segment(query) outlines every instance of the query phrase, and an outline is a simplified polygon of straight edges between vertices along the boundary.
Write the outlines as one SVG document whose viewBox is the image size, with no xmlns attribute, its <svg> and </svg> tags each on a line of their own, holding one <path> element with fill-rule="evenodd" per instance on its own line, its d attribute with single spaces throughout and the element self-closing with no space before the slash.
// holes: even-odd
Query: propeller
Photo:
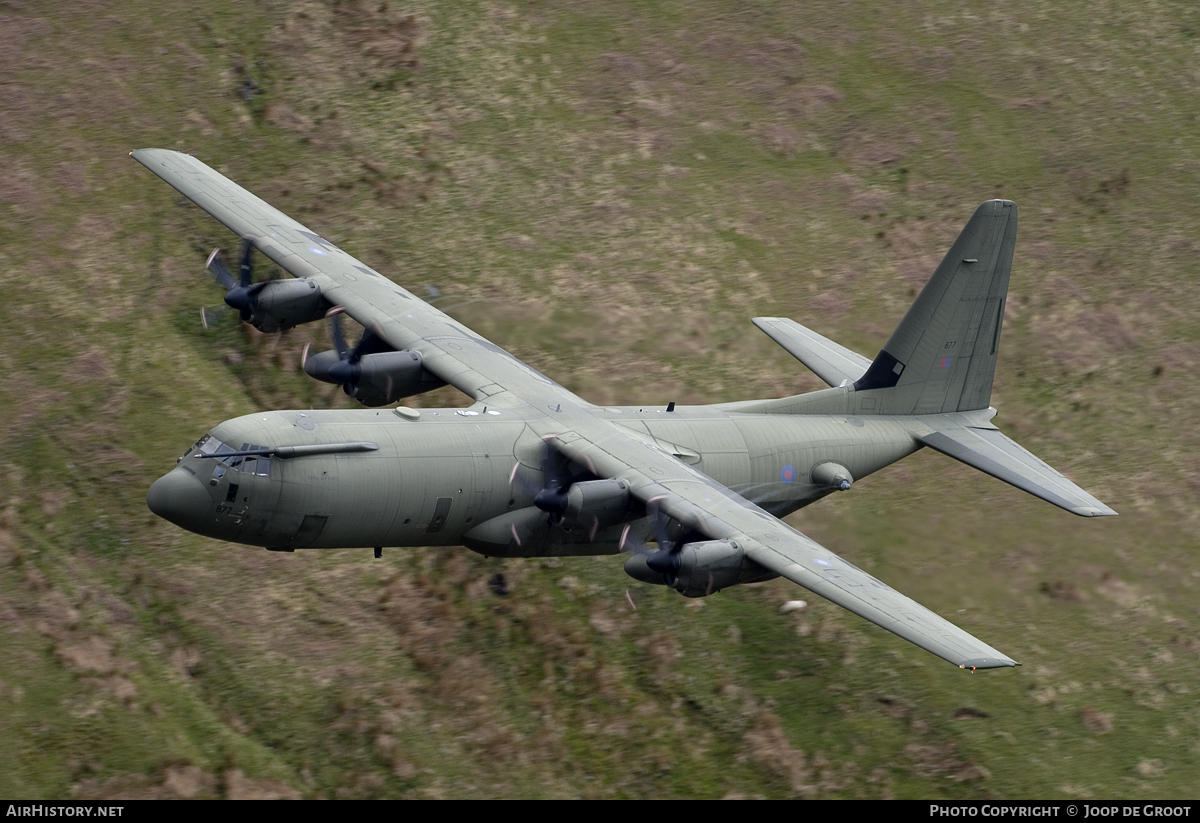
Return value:
<svg viewBox="0 0 1200 823">
<path fill-rule="evenodd" d="M 309 344 L 305 346 L 302 356 L 302 369 L 308 374 L 316 379 L 341 385 L 344 392 L 349 396 L 353 397 L 358 382 L 362 375 L 361 361 L 363 356 L 371 352 L 373 347 L 380 339 L 379 335 L 370 328 L 365 328 L 362 336 L 357 345 L 352 349 L 347 343 L 341 328 L 340 317 L 344 310 L 341 306 L 332 308 L 326 315 L 329 322 L 331 336 L 339 359 L 331 363 L 315 358 L 309 359 Z M 391 389 L 390 384 L 386 392 L 390 394 Z"/>
<path fill-rule="evenodd" d="M 239 277 L 235 279 L 222 258 L 220 248 L 214 249 L 206 263 L 206 267 L 220 285 L 226 289 L 225 304 L 239 312 L 242 322 L 252 322 L 257 311 L 258 294 L 268 281 L 254 283 L 252 273 L 252 257 L 255 246 L 248 237 L 244 242 L 239 262 Z M 207 316 L 204 322 L 207 328 Z"/>
<path fill-rule="evenodd" d="M 667 528 L 668 519 L 660 505 L 661 497 L 656 497 L 647 502 L 647 513 L 653 521 L 658 549 L 652 551 L 627 525 L 622 534 L 620 551 L 632 551 L 645 557 L 645 565 L 655 573 L 663 575 L 664 583 L 669 587 L 673 587 L 682 562 L 681 553 L 684 542 L 671 540 Z"/>
<path fill-rule="evenodd" d="M 546 436 L 543 440 L 540 452 L 539 461 L 543 477 L 543 485 L 539 487 L 518 473 L 521 466 L 520 462 L 515 463 L 510 476 L 510 485 L 517 483 L 532 497 L 534 506 L 548 514 L 551 525 L 560 525 L 568 507 L 568 493 L 572 485 L 590 474 L 587 470 L 574 475 L 563 475 L 561 461 L 550 443 L 554 436 Z"/>
</svg>

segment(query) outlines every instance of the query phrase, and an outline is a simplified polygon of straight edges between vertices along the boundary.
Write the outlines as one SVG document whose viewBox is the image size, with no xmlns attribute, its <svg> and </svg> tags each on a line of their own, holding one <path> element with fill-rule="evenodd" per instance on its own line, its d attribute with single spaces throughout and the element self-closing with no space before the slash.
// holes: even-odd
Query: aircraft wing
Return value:
<svg viewBox="0 0 1200 823">
<path fill-rule="evenodd" d="M 256 248 L 293 276 L 316 281 L 327 301 L 344 307 L 348 315 L 375 332 L 397 350 L 420 351 L 425 369 L 478 401 L 501 407 L 514 403 L 566 399 L 583 403 L 566 389 L 420 299 L 317 234 L 190 155 L 162 149 L 146 149 L 130 152 L 131 156 L 239 236 L 251 240 Z M 509 391 L 520 386 L 520 398 Z"/>
<path fill-rule="evenodd" d="M 746 548 L 746 553 L 753 561 L 962 668 L 997 668 L 1020 664 L 870 575 L 711 478 L 668 454 L 651 440 L 626 431 L 621 434 L 598 431 L 591 435 L 572 430 L 558 433 L 555 443 L 568 457 L 590 467 L 598 475 L 626 479 L 636 497 L 647 502 L 655 498 L 666 514 L 714 540 L 736 540 Z"/>
</svg>

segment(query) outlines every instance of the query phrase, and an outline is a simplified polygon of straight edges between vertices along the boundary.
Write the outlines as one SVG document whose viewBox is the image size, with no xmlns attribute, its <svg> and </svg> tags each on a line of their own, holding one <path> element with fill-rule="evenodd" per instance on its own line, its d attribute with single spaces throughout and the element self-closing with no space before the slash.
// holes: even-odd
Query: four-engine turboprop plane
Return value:
<svg viewBox="0 0 1200 823">
<path fill-rule="evenodd" d="M 185 529 L 214 538 L 286 552 L 303 549 L 379 547 L 462 545 L 487 556 L 528 557 L 631 553 L 624 568 L 633 578 L 698 598 L 743 583 L 783 576 L 964 669 L 1016 666 L 1013 660 L 872 577 L 778 519 L 927 446 L 1081 516 L 1113 515 L 1109 508 L 997 430 L 989 404 L 1017 226 L 1016 205 L 992 200 L 979 207 L 879 354 L 871 361 L 786 318 L 755 318 L 754 323 L 831 387 L 799 396 L 705 406 L 599 407 L 590 404 L 187 154 L 149 148 L 130 155 L 245 240 L 239 280 L 216 257 L 209 265 L 229 291 L 225 300 L 258 329 L 275 331 L 343 312 L 365 327 L 360 341 L 351 348 L 333 317 L 335 349 L 305 358 L 305 372 L 342 388 L 369 408 L 357 410 L 266 411 L 222 422 L 184 453 L 175 469 L 154 483 L 146 499 L 152 511 Z M 393 407 L 397 401 L 448 383 L 476 400 L 470 408 L 434 410 Z M 253 283 L 249 264 L 256 249 L 296 278 Z"/>
</svg>

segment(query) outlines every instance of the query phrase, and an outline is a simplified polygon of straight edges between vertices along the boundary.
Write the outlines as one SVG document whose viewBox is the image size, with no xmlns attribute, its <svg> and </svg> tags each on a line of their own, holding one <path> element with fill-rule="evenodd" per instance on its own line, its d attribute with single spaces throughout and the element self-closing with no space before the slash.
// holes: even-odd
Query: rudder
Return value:
<svg viewBox="0 0 1200 823">
<path fill-rule="evenodd" d="M 989 404 L 1017 229 L 1017 207 L 1012 201 L 992 200 L 979 206 L 866 373 L 854 384 L 855 392 L 870 392 L 877 397 L 876 414 L 925 414 L 985 409 Z"/>
</svg>

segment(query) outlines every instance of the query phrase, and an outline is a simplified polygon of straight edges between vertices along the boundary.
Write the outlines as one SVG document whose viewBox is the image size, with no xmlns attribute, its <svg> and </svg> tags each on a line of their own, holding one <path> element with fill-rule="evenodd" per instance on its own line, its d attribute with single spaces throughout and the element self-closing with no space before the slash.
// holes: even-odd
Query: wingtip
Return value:
<svg viewBox="0 0 1200 823">
<path fill-rule="evenodd" d="M 978 658 L 966 660 L 959 664 L 959 668 L 973 670 L 1011 667 L 1020 666 L 1021 664 L 1007 657 L 1002 657 L 998 658 Z"/>
<path fill-rule="evenodd" d="M 1101 505 L 1100 507 L 1092 506 L 1083 506 L 1069 510 L 1076 515 L 1088 517 L 1113 516 L 1120 514 L 1108 506 Z"/>
</svg>

